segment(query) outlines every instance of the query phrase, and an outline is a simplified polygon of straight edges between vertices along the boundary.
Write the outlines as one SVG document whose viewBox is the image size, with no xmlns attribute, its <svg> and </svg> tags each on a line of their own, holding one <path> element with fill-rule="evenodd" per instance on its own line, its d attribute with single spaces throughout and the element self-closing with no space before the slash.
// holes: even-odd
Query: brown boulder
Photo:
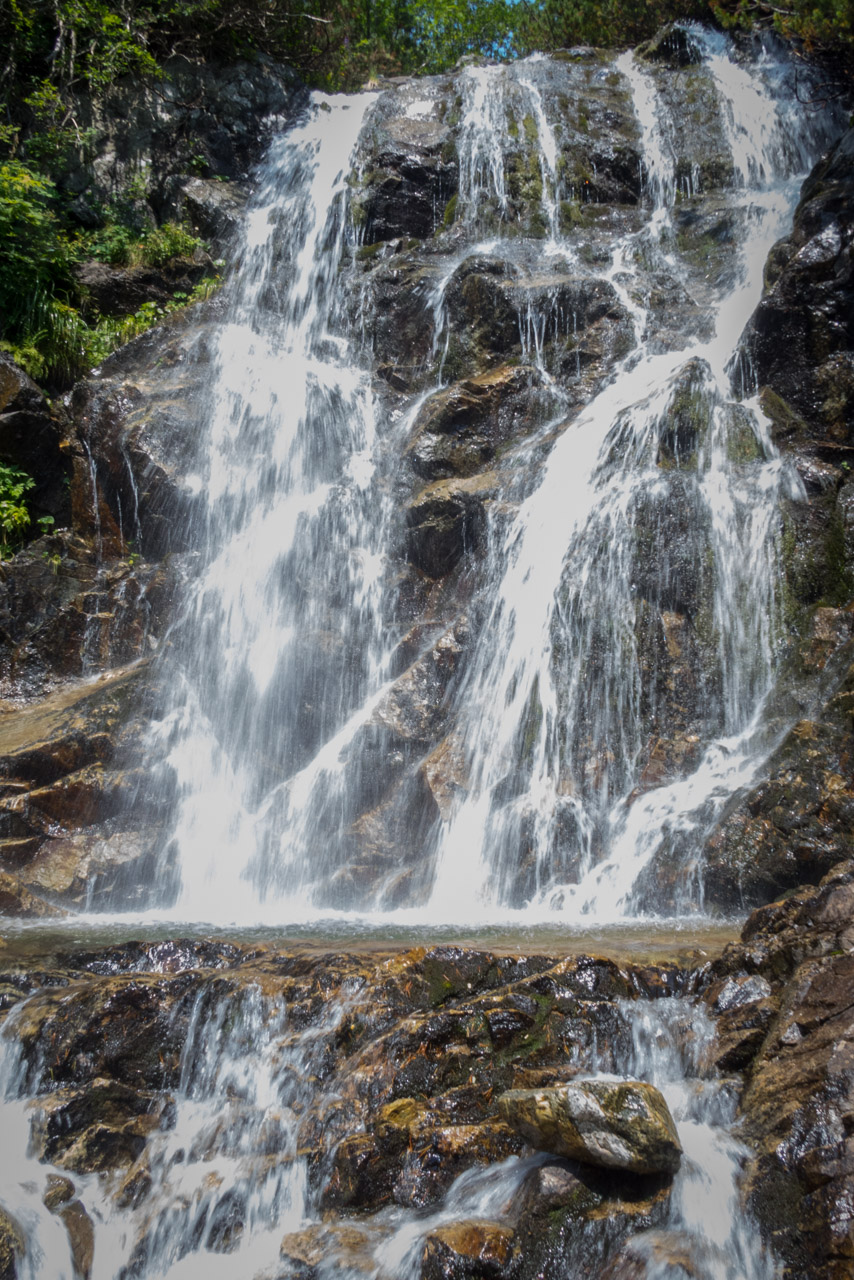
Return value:
<svg viewBox="0 0 854 1280">
<path fill-rule="evenodd" d="M 598 1166 L 645 1174 L 674 1173 L 680 1165 L 681 1148 L 673 1120 L 659 1091 L 644 1081 L 571 1081 L 562 1087 L 537 1090 L 511 1090 L 499 1097 L 499 1111 L 506 1122 L 535 1148 Z"/>
<path fill-rule="evenodd" d="M 426 1236 L 421 1256 L 419 1272 L 420 1280 L 484 1280 L 488 1277 L 505 1277 L 512 1261 L 514 1235 L 513 1230 L 501 1223 L 480 1219 L 472 1219 L 445 1224 L 435 1229 Z"/>
</svg>

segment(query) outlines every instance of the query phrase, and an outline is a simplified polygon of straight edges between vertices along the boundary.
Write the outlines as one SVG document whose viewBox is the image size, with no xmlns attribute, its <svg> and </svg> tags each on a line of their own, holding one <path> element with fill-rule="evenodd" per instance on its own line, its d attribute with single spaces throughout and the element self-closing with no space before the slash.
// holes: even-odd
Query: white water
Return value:
<svg viewBox="0 0 854 1280">
<path fill-rule="evenodd" d="M 784 130 L 790 128 L 753 75 L 729 62 L 713 40 L 711 63 L 739 181 L 755 188 L 734 285 L 718 300 L 713 336 L 661 354 L 642 310 L 631 304 L 633 258 L 639 247 L 678 268 L 659 245 L 668 241 L 676 187 L 650 78 L 625 54 L 618 65 L 630 81 L 643 132 L 650 219 L 642 231 L 614 249 L 615 278 L 634 318 L 638 344 L 608 387 L 572 422 L 551 453 L 543 478 L 495 549 L 493 574 L 502 574 L 481 647 L 470 669 L 459 705 L 469 765 L 468 793 L 440 836 L 430 908 L 438 919 L 459 919 L 514 903 L 520 848 L 530 846 L 537 866 L 527 910 L 611 920 L 632 911 L 634 881 L 667 837 L 694 834 L 698 842 L 733 791 L 748 783 L 771 743 L 762 734 L 762 700 L 772 684 L 779 628 L 775 535 L 777 505 L 782 494 L 797 496 L 797 482 L 781 464 L 756 407 L 737 417 L 731 407 L 728 371 L 740 334 L 761 293 L 761 269 L 770 247 L 786 228 L 795 195 Z M 629 804 L 642 746 L 640 717 L 641 675 L 635 632 L 637 556 L 633 543 L 643 505 L 669 493 L 656 456 L 684 385 L 689 359 L 702 371 L 693 391 L 708 429 L 684 493 L 694 531 L 663 529 L 653 554 L 660 558 L 659 581 L 666 591 L 668 538 L 684 536 L 698 562 L 711 557 L 720 705 L 710 714 L 710 740 L 699 767 L 689 776 Z M 750 469 L 734 467 L 728 458 L 735 430 L 752 430 L 759 459 Z M 698 878 L 689 874 L 683 904 L 698 903 Z M 514 769 L 516 800 L 499 800 Z M 524 739 L 530 760 L 519 760 Z"/>
<path fill-rule="evenodd" d="M 341 1002 L 332 1000 L 300 1031 L 273 980 L 269 990 L 246 984 L 237 994 L 217 977 L 198 983 L 180 1059 L 180 1075 L 160 1123 L 149 1136 L 144 1159 L 128 1171 L 84 1175 L 37 1159 L 29 1132 L 38 1133 L 41 1109 L 57 1102 L 49 1059 L 25 1062 L 15 1038 L 26 1003 L 9 1015 L 0 1033 L 0 1140 L 0 1203 L 14 1217 L 23 1245 L 18 1258 L 18 1280 L 74 1280 L 77 1276 L 61 1214 L 47 1211 L 42 1198 L 59 1177 L 74 1185 L 69 1197 L 91 1225 L 94 1247 L 91 1280 L 198 1280 L 202 1274 L 210 1280 L 267 1280 L 292 1274 L 280 1257 L 284 1237 L 301 1232 L 294 1245 L 318 1251 L 318 1274 L 378 1280 L 418 1280 L 425 1239 L 443 1225 L 472 1219 L 499 1222 L 512 1230 L 519 1221 L 521 1184 L 547 1156 L 514 1157 L 492 1166 L 470 1168 L 453 1183 L 443 1198 L 422 1211 L 391 1206 L 371 1215 L 342 1219 L 342 1235 L 323 1205 L 322 1193 L 330 1168 L 311 1179 L 304 1147 L 306 1120 L 321 1124 L 341 1106 L 333 1084 L 324 1085 L 324 1062 L 335 1059 L 339 1029 L 361 984 L 355 979 Z M 663 1238 L 687 1250 L 705 1280 L 769 1280 L 776 1273 L 739 1201 L 738 1182 L 747 1153 L 730 1134 L 738 1093 L 737 1081 L 718 1079 L 707 1065 L 713 1030 L 701 1010 L 682 998 L 622 1002 L 615 1010 L 628 1031 L 628 1052 L 619 1048 L 625 1037 L 611 1033 L 612 1046 L 604 1053 L 580 1048 L 577 1066 L 592 1076 L 605 1072 L 653 1083 L 665 1094 L 684 1152 L 661 1226 L 657 1232 L 632 1236 L 632 1247 L 642 1252 Z M 576 1280 L 620 1241 L 605 1244 L 596 1218 L 572 1226 L 571 1248 L 555 1250 L 548 1263 L 554 1280 Z"/>
<path fill-rule="evenodd" d="M 187 485 L 207 497 L 206 526 L 198 531 L 203 568 L 163 659 L 175 701 L 149 746 L 162 771 L 167 834 L 151 911 L 156 918 L 247 924 L 344 919 L 401 924 L 616 920 L 644 910 L 635 886 L 660 851 L 675 850 L 682 866 L 670 913 L 702 909 L 702 874 L 695 851 L 730 795 L 749 781 L 772 745 L 761 710 L 774 678 L 780 639 L 777 550 L 778 500 L 799 493 L 755 405 L 733 402 L 729 372 L 742 330 L 759 297 L 764 257 L 790 220 L 799 177 L 816 147 L 815 122 L 799 116 L 770 58 L 748 68 L 731 61 L 724 38 L 696 32 L 720 103 L 721 130 L 732 155 L 736 189 L 728 198 L 739 230 L 722 283 L 702 284 L 711 311 L 699 333 L 657 333 L 642 295 L 651 272 L 663 273 L 689 294 L 698 283 L 679 250 L 673 130 L 651 74 L 626 53 L 614 64 L 637 115 L 644 185 L 643 217 L 611 240 L 598 277 L 613 289 L 635 339 L 605 386 L 575 415 L 569 409 L 582 366 L 556 371 L 549 351 L 577 331 L 578 315 L 554 287 L 528 289 L 542 263 L 575 279 L 580 298 L 592 272 L 579 261 L 579 237 L 563 230 L 561 67 L 539 58 L 518 66 L 467 68 L 460 76 L 458 233 L 422 285 L 437 380 L 391 412 L 371 389 L 371 303 L 351 254 L 358 240 L 348 214 L 349 194 L 361 163 L 358 139 L 374 98 L 316 99 L 303 124 L 275 144 L 248 219 L 242 258 L 219 339 L 209 409 L 210 429 Z M 381 735 L 400 637 L 394 593 L 401 539 L 399 457 L 422 403 L 443 384 L 451 341 L 447 297 L 469 260 L 488 254 L 519 284 L 521 355 L 538 369 L 548 410 L 539 438 L 556 437 L 535 481 L 524 450 L 513 483 L 514 516 L 500 502 L 479 572 L 473 640 L 452 693 L 449 721 L 463 769 L 454 807 L 418 837 L 420 850 L 361 851 L 359 818 L 387 799 L 386 771 L 401 767 Z M 655 670 L 643 672 L 639 638 L 644 607 L 663 618 L 697 615 L 705 632 L 699 751 L 656 787 L 643 773 Z M 516 218 L 508 176 L 520 156 L 541 182 L 541 240 L 529 241 Z M 686 397 L 693 417 L 671 463 L 660 461 Z M 397 802 L 420 825 L 415 759 L 403 761 L 413 798 Z M 698 599 L 680 598 L 686 561 L 693 561 Z M 408 106 L 411 119 L 430 117 L 433 97 Z"/>
</svg>

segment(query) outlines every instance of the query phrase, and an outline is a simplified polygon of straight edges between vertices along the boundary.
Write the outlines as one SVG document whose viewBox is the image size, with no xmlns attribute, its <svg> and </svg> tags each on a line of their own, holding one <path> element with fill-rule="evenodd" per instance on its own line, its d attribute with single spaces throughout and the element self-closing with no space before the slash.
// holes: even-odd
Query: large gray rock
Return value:
<svg viewBox="0 0 854 1280">
<path fill-rule="evenodd" d="M 594 1165 L 644 1174 L 675 1172 L 680 1163 L 681 1147 L 673 1120 L 661 1093 L 649 1083 L 635 1081 L 588 1080 L 573 1082 L 561 1087 L 511 1090 L 499 1097 L 499 1111 L 503 1119 L 536 1148 Z"/>
</svg>

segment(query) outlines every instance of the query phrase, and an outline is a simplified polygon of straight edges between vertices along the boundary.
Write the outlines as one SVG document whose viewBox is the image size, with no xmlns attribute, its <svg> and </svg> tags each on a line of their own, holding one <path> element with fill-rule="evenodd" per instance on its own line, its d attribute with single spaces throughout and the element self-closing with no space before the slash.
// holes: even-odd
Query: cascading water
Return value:
<svg viewBox="0 0 854 1280">
<path fill-rule="evenodd" d="M 643 229 L 615 248 L 612 276 L 634 319 L 637 343 L 609 386 L 572 422 L 552 451 L 543 478 L 509 528 L 495 535 L 491 552 L 495 595 L 483 643 L 468 671 L 459 704 L 469 770 L 467 794 L 439 837 L 431 907 L 438 918 L 461 917 L 475 900 L 486 909 L 528 902 L 575 917 L 613 918 L 636 909 L 631 889 L 656 850 L 676 837 L 699 839 L 727 798 L 746 781 L 771 744 L 761 728 L 761 701 L 771 686 L 779 637 L 776 513 L 781 496 L 799 493 L 799 482 L 778 458 L 757 407 L 732 402 L 728 374 L 738 339 L 760 293 L 762 263 L 787 224 L 792 196 L 792 135 L 769 103 L 748 73 L 732 64 L 715 41 L 709 51 L 739 185 L 755 192 L 734 283 L 716 298 L 717 318 L 710 336 L 664 352 L 642 309 L 632 304 L 634 259 L 651 256 L 679 274 L 671 217 L 675 187 L 650 78 L 626 55 L 618 65 L 631 82 L 642 125 L 650 218 Z M 677 615 L 704 614 L 714 652 L 704 670 L 705 750 L 696 770 L 675 784 L 635 799 L 642 777 L 644 679 L 639 652 L 642 607 L 650 602 Z M 685 560 L 694 566 L 702 600 L 686 600 Z M 701 885 L 694 876 L 672 906 L 695 906 Z"/>
<path fill-rule="evenodd" d="M 536 276 L 539 252 L 582 298 L 590 279 L 561 211 L 582 208 L 591 179 L 568 180 L 558 148 L 560 67 L 538 58 L 520 66 L 465 69 L 458 89 L 459 235 L 427 298 L 438 380 L 393 412 L 371 393 L 369 298 L 354 329 L 347 313 L 350 296 L 360 292 L 347 199 L 370 98 L 316 101 L 303 124 L 274 146 L 251 214 L 227 320 L 219 334 L 209 442 L 187 484 L 206 494 L 205 566 L 165 659 L 176 701 L 151 750 L 166 756 L 176 798 L 163 863 L 178 917 L 215 920 L 301 919 L 355 906 L 434 920 L 483 922 L 523 908 L 529 917 L 612 919 L 639 910 L 636 881 L 658 852 L 691 847 L 771 745 L 760 710 L 774 677 L 779 641 L 777 507 L 800 484 L 778 457 L 756 405 L 732 400 L 728 375 L 741 331 L 760 294 L 762 262 L 790 216 L 797 181 L 816 145 L 818 127 L 770 95 L 762 62 L 748 70 L 731 60 L 722 37 L 692 33 L 718 100 L 733 172 L 730 204 L 741 230 L 718 282 L 699 281 L 679 251 L 672 119 L 650 73 L 627 53 L 610 74 L 628 86 L 640 129 L 644 189 L 640 221 L 608 243 L 601 285 L 623 317 L 625 354 L 607 384 L 577 413 L 572 384 L 582 379 L 579 353 L 563 374 L 549 365 L 549 338 L 577 336 L 578 306 Z M 521 503 L 513 516 L 499 503 L 490 522 L 474 638 L 449 704 L 465 781 L 424 842 L 423 866 L 400 889 L 393 856 L 353 855 L 358 820 L 383 794 L 382 716 L 395 674 L 394 557 L 400 536 L 393 460 L 425 401 L 448 381 L 447 293 L 485 253 L 518 281 L 520 350 L 546 388 L 546 419 L 509 483 Z M 658 669 L 643 648 L 663 625 L 671 651 L 687 618 L 701 657 L 700 715 L 685 732 L 684 762 L 657 778 L 649 747 L 658 723 Z M 683 292 L 703 290 L 703 317 L 682 335 L 656 332 L 642 292 L 662 275 Z M 697 907 L 703 881 L 683 854 L 670 911 Z M 532 240 L 507 238 L 520 190 L 527 193 Z M 556 440 L 536 476 L 529 462 L 548 439 Z"/>
<path fill-rule="evenodd" d="M 91 1081 L 88 1090 L 56 1088 L 52 1048 L 63 1016 L 36 1052 L 30 1036 L 41 1015 L 24 1000 L 0 1029 L 0 1135 L 3 1145 L 0 1206 L 11 1215 L 19 1235 L 17 1280 L 166 1280 L 227 1280 L 235 1275 L 282 1280 L 305 1275 L 419 1279 L 423 1272 L 426 1241 L 448 1228 L 488 1222 L 509 1240 L 526 1213 L 530 1180 L 546 1162 L 573 1180 L 579 1166 L 537 1153 L 470 1168 L 451 1183 L 444 1195 L 421 1207 L 417 1197 L 338 1223 L 328 1212 L 342 1102 L 338 1092 L 350 1068 L 335 1061 L 351 1018 L 361 1019 L 377 993 L 353 973 L 327 1001 L 294 991 L 286 975 L 296 964 L 273 967 L 235 990 L 233 974 L 200 977 L 184 972 L 171 1018 L 187 1021 L 170 1089 L 143 1093 L 104 1079 Z M 674 997 L 617 1001 L 610 1007 L 604 1045 L 576 1043 L 563 1070 L 575 1079 L 622 1078 L 646 1081 L 660 1089 L 674 1118 L 683 1153 L 679 1171 L 650 1231 L 619 1217 L 610 1231 L 600 1211 L 571 1217 L 571 1247 L 550 1246 L 547 1273 L 559 1280 L 594 1278 L 627 1236 L 632 1258 L 685 1257 L 704 1280 L 771 1280 L 775 1266 L 739 1205 L 738 1183 L 746 1152 L 730 1134 L 740 1086 L 709 1067 L 714 1029 L 696 1001 Z M 132 1143 L 141 1117 L 149 1132 L 143 1156 L 130 1166 L 110 1166 L 110 1142 Z M 106 1167 L 101 1173 L 81 1171 L 86 1149 L 73 1127 L 86 1112 L 96 1123 L 87 1140 Z M 335 986 L 334 960 L 322 979 Z M 391 1107 L 414 1107 L 406 1097 Z M 131 1099 L 133 1119 L 121 1113 Z"/>
<path fill-rule="evenodd" d="M 568 112 L 585 137 L 584 105 L 566 97 L 567 65 L 537 58 L 519 66 L 466 68 L 454 82 L 456 205 L 432 211 L 439 231 L 413 282 L 426 335 L 413 383 L 395 398 L 372 379 L 381 274 L 362 276 L 354 205 L 382 98 L 315 99 L 301 124 L 273 145 L 250 215 L 216 348 L 205 435 L 185 487 L 205 503 L 195 537 L 201 569 L 159 666 L 172 703 L 148 745 L 160 761 L 167 832 L 152 902 L 173 919 L 279 925 L 333 916 L 422 925 L 610 921 L 648 908 L 703 909 L 696 848 L 730 796 L 749 779 L 775 739 L 762 711 L 779 661 L 778 505 L 799 483 L 777 454 L 757 403 L 731 394 L 739 337 L 760 293 L 762 262 L 791 215 L 798 180 L 821 140 L 821 128 L 772 91 L 781 70 L 768 56 L 741 66 L 720 36 L 689 34 L 716 102 L 730 168 L 716 212 L 727 232 L 698 269 L 680 199 L 703 190 L 702 156 L 685 167 L 677 116 L 652 68 L 626 53 L 610 67 L 590 60 L 587 83 L 628 131 L 627 159 L 592 155 L 572 170 L 565 148 Z M 342 1276 L 420 1280 L 426 1239 L 450 1225 L 488 1220 L 510 1239 L 541 1155 L 470 1168 L 432 1201 L 396 1182 L 381 1211 L 332 1223 L 327 1200 L 340 1133 L 355 1134 L 355 1164 L 370 1147 L 370 1102 L 388 1098 L 383 1120 L 431 1109 L 433 1086 L 399 1046 L 416 1042 L 428 1073 L 458 1030 L 449 1126 L 479 1092 L 478 1051 L 502 1068 L 507 1035 L 526 1025 L 526 1053 L 543 1034 L 544 1008 L 562 1004 L 557 1079 L 610 1072 L 655 1083 L 669 1102 L 685 1155 L 656 1230 L 613 1229 L 631 1237 L 629 1266 L 662 1275 L 668 1253 L 708 1280 L 767 1280 L 778 1271 L 738 1202 L 743 1150 L 732 1135 L 738 1087 L 709 1068 L 711 1028 L 698 1005 L 684 998 L 620 1000 L 584 987 L 538 987 L 432 1016 L 455 986 L 443 969 L 428 982 L 418 956 L 387 1009 L 358 1010 L 360 980 L 289 1007 L 275 962 L 255 984 L 179 974 L 186 1024 L 173 1084 L 120 1093 L 142 1108 L 145 1157 L 98 1175 L 63 1152 L 64 1114 L 80 1097 L 54 1079 L 53 1032 L 36 1055 L 27 1000 L 5 1018 L 0 1036 L 0 1202 L 19 1233 L 17 1280 L 176 1280 Z M 467 295 L 474 329 L 499 293 L 476 295 L 484 280 L 500 280 L 505 305 L 502 377 L 524 387 L 525 432 L 489 443 L 488 503 L 464 530 L 481 558 L 464 562 L 452 592 L 453 626 L 441 586 L 399 582 L 407 485 L 399 460 L 443 395 L 476 405 L 495 369 L 467 366 L 454 326 Z M 621 1243 L 595 1213 L 548 1262 L 555 1280 L 596 1278 Z M 366 1080 L 344 1103 L 328 1082 L 329 1065 L 375 1016 L 375 1039 L 345 1067 Z M 699 686 L 663 757 L 664 723 L 684 696 L 663 675 L 691 647 Z M 436 730 L 405 724 L 404 696 L 431 683 Z M 87 987 L 76 970 L 54 1027 L 61 1040 Z M 425 806 L 423 788 L 438 755 L 452 760 L 452 781 Z M 443 82 L 407 105 L 404 120 L 436 119 Z M 623 211 L 601 219 L 596 186 L 611 181 Z M 80 1052 L 71 1065 L 97 1096 L 110 1091 Z M 393 842 L 380 819 L 395 803 L 408 822 Z M 692 304 L 669 325 L 655 292 Z M 365 999 L 382 1001 L 394 978 L 380 969 Z M 672 887 L 652 876 L 657 860 L 676 864 Z M 414 976 L 427 984 L 422 1006 L 406 1004 Z M 428 601 L 413 627 L 406 590 Z M 477 496 L 481 476 L 462 475 L 464 501 Z M 621 1030 L 608 1048 L 597 1048 L 598 1025 Z M 401 1075 L 369 1077 L 380 1055 Z M 113 1138 L 138 1140 L 137 1114 Z M 382 1038 L 397 1017 L 401 1029 L 393 1052 Z M 423 479 L 446 479 L 427 452 Z M 456 667 L 445 687 L 435 674 L 445 660 Z M 36 1160 L 33 1134 L 54 1144 Z M 407 244 L 389 249 L 395 274 Z"/>
</svg>

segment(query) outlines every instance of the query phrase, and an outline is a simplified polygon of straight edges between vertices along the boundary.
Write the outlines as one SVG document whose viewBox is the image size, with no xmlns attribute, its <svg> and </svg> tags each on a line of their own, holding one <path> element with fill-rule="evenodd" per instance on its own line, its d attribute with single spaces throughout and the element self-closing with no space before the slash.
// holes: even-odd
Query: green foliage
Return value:
<svg viewBox="0 0 854 1280">
<path fill-rule="evenodd" d="M 105 226 L 83 238 L 82 247 L 88 257 L 116 266 L 149 266 L 161 268 L 177 258 L 192 258 L 197 249 L 204 248 L 203 241 L 185 227 L 172 221 L 139 233 L 122 221 L 111 211 Z"/>
<path fill-rule="evenodd" d="M 710 5 L 717 19 L 725 26 L 749 27 L 757 23 L 774 26 L 783 36 L 801 39 L 808 49 L 842 53 L 847 49 L 850 58 L 850 46 L 854 38 L 854 0 L 791 0 L 787 3 L 767 3 L 763 0 L 710 0 Z"/>
<path fill-rule="evenodd" d="M 521 0 L 515 40 L 522 52 L 547 51 L 584 44 L 600 47 L 625 47 L 650 37 L 666 22 L 681 19 L 700 19 L 709 16 L 709 0 Z"/>
<path fill-rule="evenodd" d="M 0 241 L 4 262 L 0 273 L 0 311 L 6 333 L 22 332 L 33 328 L 31 313 L 40 293 L 61 293 L 70 286 L 70 270 L 73 252 L 55 211 L 56 192 L 51 181 L 20 161 L 10 160 L 0 165 Z"/>
<path fill-rule="evenodd" d="M 26 501 L 26 494 L 36 486 L 33 478 L 19 468 L 0 463 L 0 559 L 8 558 L 24 540 L 25 532 L 32 520 Z"/>
</svg>

